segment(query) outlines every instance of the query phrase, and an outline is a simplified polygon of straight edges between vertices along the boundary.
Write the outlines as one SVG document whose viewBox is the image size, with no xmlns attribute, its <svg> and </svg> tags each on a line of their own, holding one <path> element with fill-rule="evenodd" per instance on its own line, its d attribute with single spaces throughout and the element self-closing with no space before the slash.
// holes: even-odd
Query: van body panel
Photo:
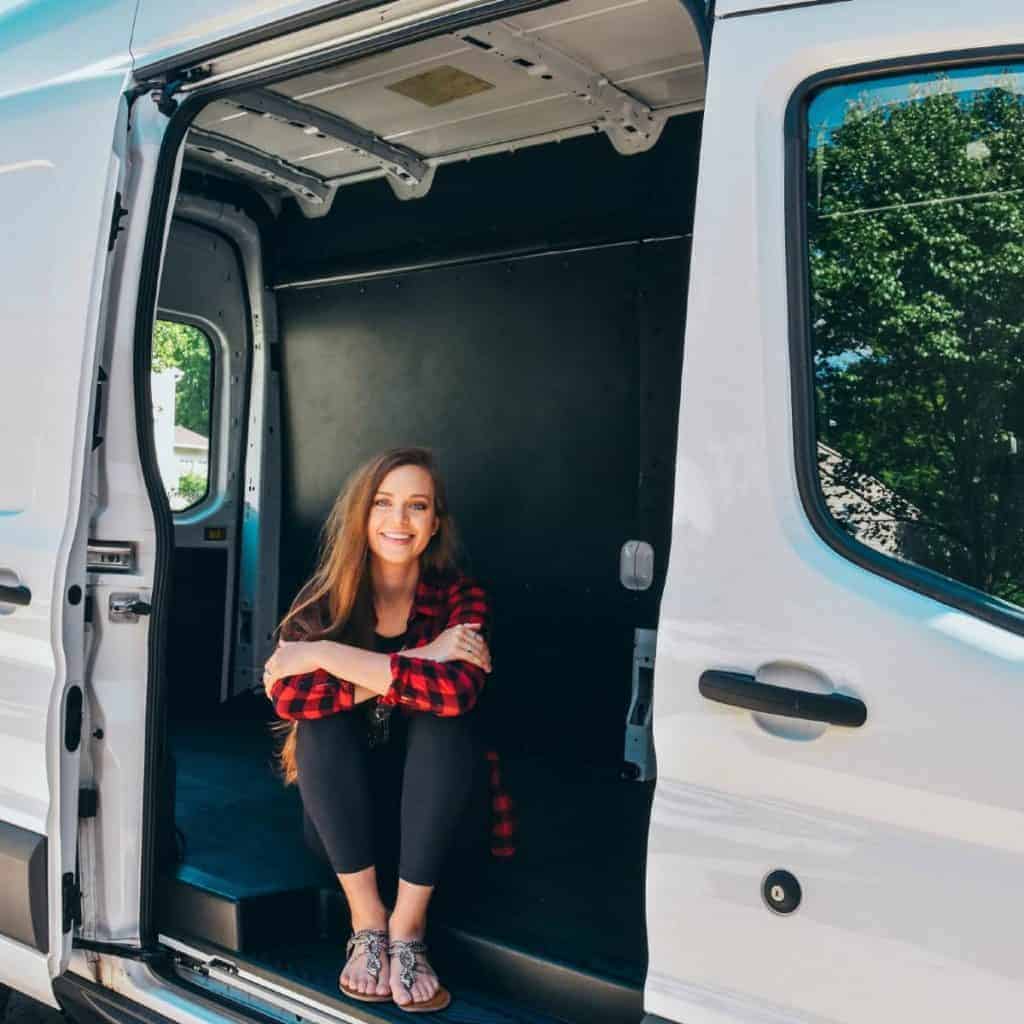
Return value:
<svg viewBox="0 0 1024 1024">
<path fill-rule="evenodd" d="M 337 9 L 339 14 L 346 8 L 357 9 L 374 4 L 354 2 L 340 4 L 335 0 L 235 0 L 212 7 L 201 0 L 188 0 L 172 5 L 141 0 L 131 42 L 132 53 L 137 66 L 142 68 L 185 54 L 193 54 L 205 47 L 230 46 L 233 38 L 243 43 L 251 40 L 269 26 L 277 26 L 286 31 L 290 22 L 298 24 L 303 16 L 321 9 Z"/>
<path fill-rule="evenodd" d="M 1024 711 L 1024 638 L 863 569 L 828 546 L 812 525 L 798 494 L 792 414 L 787 262 L 786 117 L 793 92 L 813 74 L 870 62 L 1024 44 L 1024 15 L 1011 1 L 899 5 L 859 0 L 718 21 L 707 99 L 697 197 L 671 554 L 658 635 L 654 722 L 659 771 L 650 832 L 647 892 L 650 967 L 645 990 L 646 1011 L 689 1024 L 776 1020 L 817 1022 L 1001 1020 L 1024 1002 L 1024 976 L 1014 935 L 1024 907 L 1019 877 L 1024 861 L 1024 791 L 1020 788 L 1019 733 Z M 814 691 L 814 680 L 867 704 L 864 727 L 787 731 L 749 712 L 703 699 L 697 681 L 709 668 L 743 673 L 777 685 Z M 803 903 L 786 917 L 770 910 L 761 889 L 770 871 L 792 871 L 803 889 Z"/>
<path fill-rule="evenodd" d="M 62 3 L 51 0 L 25 0 L 19 3 L 6 3 L 0 11 L 0 46 L 4 59 L 0 64 L 0 96 L 19 95 L 23 102 L 33 91 L 88 78 L 128 67 L 130 34 L 138 0 L 77 0 L 73 3 Z"/>
<path fill-rule="evenodd" d="M 3 372 L 0 376 L 0 435 L 6 440 L 0 486 L 0 583 L 22 588 L 28 603 L 0 606 L 0 821 L 47 839 L 47 948 L 0 958 L 0 982 L 52 1002 L 46 978 L 58 975 L 67 963 L 71 933 L 64 928 L 63 877 L 74 877 L 79 759 L 82 741 L 84 537 L 79 528 L 92 423 L 96 346 L 111 217 L 121 164 L 126 110 L 122 95 L 129 76 L 128 45 L 134 1 L 78 4 L 73 12 L 42 3 L 22 5 L 0 17 L 3 60 L 0 81 L 0 217 L 10 239 L 0 256 L 4 290 L 0 335 L 4 341 Z"/>
<path fill-rule="evenodd" d="M 46 880 L 47 848 L 46 838 L 9 824 L 0 823 L 0 919 L 5 934 L 25 945 L 44 952 L 48 949 L 47 885 Z"/>
<path fill-rule="evenodd" d="M 777 10 L 781 8 L 805 8 L 824 5 L 847 4 L 860 0 L 717 0 L 714 7 L 714 14 L 716 18 L 728 18 L 752 14 L 759 14 Z"/>
</svg>

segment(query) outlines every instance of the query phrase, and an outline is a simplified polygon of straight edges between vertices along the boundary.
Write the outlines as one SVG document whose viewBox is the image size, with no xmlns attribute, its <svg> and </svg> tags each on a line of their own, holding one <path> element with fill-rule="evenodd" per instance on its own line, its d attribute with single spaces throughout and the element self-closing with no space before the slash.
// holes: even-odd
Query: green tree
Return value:
<svg viewBox="0 0 1024 1024">
<path fill-rule="evenodd" d="M 211 348 L 205 334 L 194 326 L 158 319 L 154 329 L 152 356 L 152 368 L 157 372 L 172 368 L 179 368 L 183 374 L 176 384 L 175 425 L 183 426 L 209 438 L 210 423 Z"/>
<path fill-rule="evenodd" d="M 829 137 L 813 135 L 808 170 L 811 306 L 819 439 L 839 453 L 839 469 L 832 475 L 875 509 L 837 508 L 832 513 L 853 533 L 870 543 L 892 520 L 902 524 L 898 555 L 1024 606 L 1024 101 L 1015 91 L 998 87 L 955 93 L 945 84 L 897 103 L 852 105 Z"/>
<path fill-rule="evenodd" d="M 178 481 L 176 490 L 178 495 L 190 505 L 194 504 L 206 495 L 208 484 L 207 477 L 194 473 L 181 475 Z"/>
</svg>

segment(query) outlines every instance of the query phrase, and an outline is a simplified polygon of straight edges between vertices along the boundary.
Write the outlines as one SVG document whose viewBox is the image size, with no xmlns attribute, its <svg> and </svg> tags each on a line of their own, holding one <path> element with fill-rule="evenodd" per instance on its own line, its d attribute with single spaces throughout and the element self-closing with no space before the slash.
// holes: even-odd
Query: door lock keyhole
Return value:
<svg viewBox="0 0 1024 1024">
<path fill-rule="evenodd" d="M 802 892 L 800 884 L 793 874 L 783 869 L 771 871 L 762 884 L 762 895 L 768 907 L 774 912 L 785 915 L 791 913 L 796 910 L 802 900 Z"/>
</svg>

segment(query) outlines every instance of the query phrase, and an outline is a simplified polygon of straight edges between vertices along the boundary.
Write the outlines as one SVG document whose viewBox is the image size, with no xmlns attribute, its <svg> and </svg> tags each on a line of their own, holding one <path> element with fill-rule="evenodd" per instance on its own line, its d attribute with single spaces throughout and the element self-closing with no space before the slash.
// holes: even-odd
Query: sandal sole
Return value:
<svg viewBox="0 0 1024 1024">
<path fill-rule="evenodd" d="M 391 1002 L 393 998 L 390 994 L 386 995 L 372 994 L 357 992 L 350 989 L 343 985 L 339 984 L 339 989 L 342 993 L 350 998 L 358 1001 L 376 1003 L 387 1002 Z"/>
<path fill-rule="evenodd" d="M 395 1002 L 395 1006 L 404 1012 L 411 1013 L 421 1013 L 441 1011 L 451 1004 L 451 995 L 445 988 L 440 987 L 433 997 L 427 1001 L 402 1004 Z"/>
</svg>

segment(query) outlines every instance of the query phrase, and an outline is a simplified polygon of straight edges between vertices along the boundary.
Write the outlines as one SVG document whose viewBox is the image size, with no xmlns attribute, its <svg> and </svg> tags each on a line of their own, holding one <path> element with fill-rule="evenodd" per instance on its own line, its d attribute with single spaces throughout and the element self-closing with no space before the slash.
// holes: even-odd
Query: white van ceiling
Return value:
<svg viewBox="0 0 1024 1024">
<path fill-rule="evenodd" d="M 705 68 L 701 40 L 693 20 L 681 0 L 570 0 L 558 5 L 444 35 L 212 103 L 201 112 L 186 140 L 190 158 L 225 166 L 277 191 L 296 196 L 309 214 L 325 211 L 337 187 L 384 176 L 402 199 L 425 194 L 440 164 L 603 131 L 618 151 L 627 155 L 653 147 L 667 118 L 703 107 Z"/>
</svg>

